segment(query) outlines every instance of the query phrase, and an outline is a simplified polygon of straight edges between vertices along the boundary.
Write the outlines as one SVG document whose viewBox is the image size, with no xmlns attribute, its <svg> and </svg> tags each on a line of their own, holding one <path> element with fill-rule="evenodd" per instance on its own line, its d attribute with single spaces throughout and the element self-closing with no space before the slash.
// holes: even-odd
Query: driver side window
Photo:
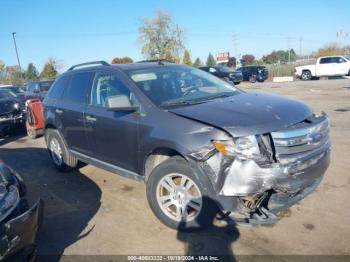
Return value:
<svg viewBox="0 0 350 262">
<path fill-rule="evenodd" d="M 113 96 L 124 95 L 128 97 L 130 100 L 130 91 L 118 78 L 115 74 L 109 73 L 97 73 L 95 78 L 94 81 L 91 96 L 91 105 L 96 106 L 103 107 L 107 107 L 107 98 Z"/>
</svg>

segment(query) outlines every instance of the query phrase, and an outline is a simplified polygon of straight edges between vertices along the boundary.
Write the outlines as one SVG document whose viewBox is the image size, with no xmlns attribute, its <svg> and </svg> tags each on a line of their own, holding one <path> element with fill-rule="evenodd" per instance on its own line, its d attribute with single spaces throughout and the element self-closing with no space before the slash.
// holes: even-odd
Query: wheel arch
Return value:
<svg viewBox="0 0 350 262">
<path fill-rule="evenodd" d="M 186 159 L 182 153 L 175 149 L 170 147 L 160 147 L 153 149 L 145 158 L 143 165 L 143 174 L 146 182 L 148 178 L 151 173 L 154 169 L 156 167 L 171 157 L 178 156 L 186 160 Z"/>
</svg>

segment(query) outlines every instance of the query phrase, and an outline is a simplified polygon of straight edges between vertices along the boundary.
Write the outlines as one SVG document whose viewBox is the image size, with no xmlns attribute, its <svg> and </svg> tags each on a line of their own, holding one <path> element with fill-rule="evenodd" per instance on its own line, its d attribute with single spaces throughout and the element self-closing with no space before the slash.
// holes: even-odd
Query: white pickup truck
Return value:
<svg viewBox="0 0 350 262">
<path fill-rule="evenodd" d="M 309 80 L 317 78 L 321 76 L 341 76 L 350 75 L 350 55 L 338 55 L 340 56 L 335 56 L 319 57 L 317 60 L 315 65 L 308 65 L 295 67 L 295 73 L 296 77 L 305 80 Z"/>
</svg>

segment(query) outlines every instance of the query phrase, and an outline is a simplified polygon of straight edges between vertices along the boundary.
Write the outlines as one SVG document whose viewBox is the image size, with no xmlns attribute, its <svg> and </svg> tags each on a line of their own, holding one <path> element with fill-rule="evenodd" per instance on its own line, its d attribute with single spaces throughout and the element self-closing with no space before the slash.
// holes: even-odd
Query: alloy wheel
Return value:
<svg viewBox="0 0 350 262">
<path fill-rule="evenodd" d="M 158 182 L 156 196 L 158 204 L 165 215 L 174 220 L 178 222 L 188 222 L 193 220 L 197 217 L 200 212 L 202 208 L 202 195 L 200 190 L 196 183 L 192 179 L 185 175 L 176 173 L 172 173 L 165 176 Z"/>
</svg>

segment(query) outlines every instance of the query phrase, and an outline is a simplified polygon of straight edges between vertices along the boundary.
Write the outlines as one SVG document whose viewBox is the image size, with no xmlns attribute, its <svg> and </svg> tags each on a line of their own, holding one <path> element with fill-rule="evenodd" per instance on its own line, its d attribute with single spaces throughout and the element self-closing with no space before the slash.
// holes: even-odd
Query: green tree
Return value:
<svg viewBox="0 0 350 262">
<path fill-rule="evenodd" d="M 138 29 L 139 33 L 139 43 L 141 46 L 141 53 L 148 59 L 166 59 L 175 62 L 180 63 L 180 55 L 184 49 L 183 38 L 183 29 L 177 24 L 173 23 L 171 16 L 167 13 L 163 11 L 158 11 L 156 15 L 150 19 L 144 18 L 141 23 Z"/>
<path fill-rule="evenodd" d="M 29 63 L 26 71 L 25 72 L 25 76 L 26 80 L 35 80 L 39 78 L 39 74 L 36 68 L 33 64 L 34 63 Z"/>
<path fill-rule="evenodd" d="M 50 79 L 56 77 L 58 74 L 58 68 L 60 67 L 60 63 L 57 59 L 53 58 L 49 58 L 47 62 L 46 62 L 42 71 L 40 74 L 40 78 L 43 79 Z"/>
<path fill-rule="evenodd" d="M 183 61 L 183 65 L 184 64 L 191 66 L 192 66 L 192 63 L 190 54 L 188 50 L 186 49 L 184 53 Z"/>
<path fill-rule="evenodd" d="M 208 66 L 212 66 L 216 65 L 216 61 L 212 54 L 210 52 L 207 58 L 206 65 Z"/>
<path fill-rule="evenodd" d="M 194 67 L 199 67 L 203 65 L 203 64 L 199 57 L 198 56 L 193 64 Z"/>
<path fill-rule="evenodd" d="M 4 74 L 5 76 L 5 83 L 8 84 L 21 84 L 24 82 L 22 73 L 20 70 L 19 66 L 7 66 L 6 65 Z"/>
</svg>

